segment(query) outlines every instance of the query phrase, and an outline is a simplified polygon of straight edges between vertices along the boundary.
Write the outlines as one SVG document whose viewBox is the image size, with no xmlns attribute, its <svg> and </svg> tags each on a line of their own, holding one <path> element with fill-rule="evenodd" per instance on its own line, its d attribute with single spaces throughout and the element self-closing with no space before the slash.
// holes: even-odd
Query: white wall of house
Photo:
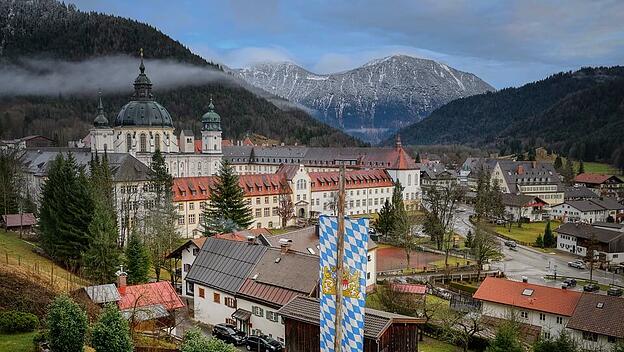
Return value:
<svg viewBox="0 0 624 352">
<path fill-rule="evenodd" d="M 236 311 L 236 308 L 229 307 L 224 303 L 226 297 L 235 299 L 234 296 L 225 293 L 205 286 L 196 284 L 194 288 L 194 313 L 195 319 L 205 324 L 214 325 L 220 323 L 225 323 L 227 319 L 231 319 L 232 314 Z M 219 295 L 219 302 L 215 302 L 215 293 Z M 203 297 L 201 297 L 202 290 L 203 288 Z"/>
<path fill-rule="evenodd" d="M 187 283 L 186 277 L 191 268 L 194 261 L 200 249 L 194 244 L 190 244 L 189 246 L 182 251 L 181 259 L 182 273 L 182 295 L 186 297 L 194 297 L 194 290 L 192 289 L 193 285 L 192 283 Z"/>
<path fill-rule="evenodd" d="M 533 207 L 521 207 L 506 205 L 505 208 L 505 212 L 512 215 L 513 219 L 517 221 L 518 217 L 523 218 L 528 218 L 532 222 L 538 222 L 543 220 L 542 212 L 537 212 L 533 213 Z"/>
<path fill-rule="evenodd" d="M 608 211 L 604 210 L 588 211 L 582 211 L 574 207 L 567 203 L 564 203 L 551 207 L 550 213 L 552 217 L 559 219 L 565 222 L 583 222 L 587 223 L 604 222 L 608 216 Z"/>
<path fill-rule="evenodd" d="M 607 337 L 609 336 L 604 335 L 580 331 L 581 330 L 570 329 L 566 329 L 572 339 L 585 351 L 611 351 L 618 339 Z"/>
<path fill-rule="evenodd" d="M 518 322 L 538 326 L 542 328 L 542 334 L 550 334 L 551 337 L 557 337 L 565 327 L 570 317 L 532 310 L 523 308 L 519 308 L 501 304 L 484 301 L 482 305 L 482 313 L 487 316 L 490 316 L 502 319 L 508 319 L 514 315 L 515 315 Z"/>
<path fill-rule="evenodd" d="M 563 234 L 558 234 L 556 238 L 557 238 L 557 248 L 563 251 L 566 251 L 578 255 L 585 255 L 585 248 L 577 246 L 577 237 Z"/>
<path fill-rule="evenodd" d="M 367 255 L 367 274 L 366 285 L 367 291 L 374 289 L 376 284 L 377 273 L 376 269 L 377 255 L 377 248 L 370 250 L 368 250 Z"/>
<path fill-rule="evenodd" d="M 257 335 L 261 334 L 268 335 L 284 343 L 285 335 L 285 328 L 281 316 L 277 315 L 277 309 L 273 308 L 241 298 L 239 298 L 237 302 L 238 308 L 244 309 L 248 311 L 252 312 L 249 323 L 251 324 L 250 335 Z M 277 321 L 273 321 L 269 319 L 270 315 L 276 317 Z"/>
<path fill-rule="evenodd" d="M 399 181 L 404 189 L 403 192 L 403 197 L 405 205 L 408 209 L 416 209 L 421 201 L 422 195 L 420 176 L 420 170 L 415 169 L 413 170 L 392 170 L 388 169 L 387 171 L 395 183 Z"/>
</svg>

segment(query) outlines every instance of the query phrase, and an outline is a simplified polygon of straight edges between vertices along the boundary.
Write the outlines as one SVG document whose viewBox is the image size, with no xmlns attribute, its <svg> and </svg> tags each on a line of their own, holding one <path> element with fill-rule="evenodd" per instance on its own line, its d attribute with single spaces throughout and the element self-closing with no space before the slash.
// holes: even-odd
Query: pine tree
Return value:
<svg viewBox="0 0 624 352">
<path fill-rule="evenodd" d="M 392 207 L 395 212 L 398 210 L 403 210 L 405 209 L 404 205 L 403 196 L 403 188 L 399 180 L 397 180 L 394 185 L 394 187 L 392 197 Z"/>
<path fill-rule="evenodd" d="M 393 208 L 388 199 L 386 199 L 378 215 L 377 220 L 373 224 L 374 229 L 382 236 L 386 236 L 393 232 L 394 226 L 394 218 L 393 214 L 394 214 Z"/>
<path fill-rule="evenodd" d="M 75 269 L 81 260 L 81 256 L 89 246 L 90 237 L 88 228 L 91 222 L 93 211 L 93 201 L 91 196 L 89 183 L 83 169 L 77 166 L 73 156 L 70 152 L 66 158 L 59 154 L 51 166 L 48 175 L 48 179 L 43 187 L 40 220 L 41 239 L 44 250 L 54 258 L 68 267 Z"/>
<path fill-rule="evenodd" d="M 474 236 L 471 230 L 469 230 L 466 236 L 464 244 L 465 247 L 470 248 L 472 247 L 472 243 L 473 243 Z"/>
<path fill-rule="evenodd" d="M 421 158 L 420 153 L 417 153 L 415 158 L 415 162 L 417 163 L 421 163 Z"/>
<path fill-rule="evenodd" d="M 489 197 L 491 193 L 490 186 L 491 188 L 490 179 L 490 173 L 482 167 L 478 174 L 476 195 L 475 204 L 475 213 L 477 221 L 479 221 L 488 215 L 490 206 L 489 205 L 490 201 Z"/>
<path fill-rule="evenodd" d="M 222 160 L 214 187 L 211 188 L 208 207 L 204 209 L 204 235 L 212 236 L 224 228 L 219 224 L 226 224 L 231 222 L 240 228 L 248 228 L 253 221 L 251 210 L 244 199 L 244 192 L 239 183 L 239 178 L 233 169 L 226 160 Z"/>
<path fill-rule="evenodd" d="M 562 175 L 564 179 L 564 182 L 568 185 L 573 185 L 575 173 L 574 172 L 573 163 L 570 158 L 567 158 L 564 167 Z"/>
<path fill-rule="evenodd" d="M 535 242 L 535 246 L 540 248 L 544 248 L 544 243 L 543 238 L 541 234 L 538 234 L 538 235 Z"/>
<path fill-rule="evenodd" d="M 133 284 L 144 283 L 148 281 L 148 274 L 150 266 L 150 257 L 148 252 L 135 229 L 131 234 L 125 251 L 126 263 L 127 266 L 126 271 L 128 275 L 128 283 Z"/>
<path fill-rule="evenodd" d="M 133 346 L 128 322 L 121 314 L 115 305 L 109 305 L 100 316 L 97 322 L 93 327 L 91 335 L 91 346 L 98 352 L 133 352 Z"/>
<path fill-rule="evenodd" d="M 561 170 L 563 166 L 562 160 L 560 156 L 558 154 L 555 160 L 553 165 L 556 171 L 561 172 Z"/>
<path fill-rule="evenodd" d="M 578 171 L 577 174 L 581 174 L 585 173 L 585 171 L 584 164 L 582 160 L 580 160 L 579 163 Z"/>
<path fill-rule="evenodd" d="M 156 193 L 156 201 L 170 201 L 167 198 L 172 196 L 173 188 L 173 179 L 167 170 L 166 164 L 163 156 L 160 150 L 156 150 L 152 155 L 151 167 L 154 172 L 154 174 L 150 182 L 151 182 Z"/>
<path fill-rule="evenodd" d="M 505 212 L 505 207 L 502 200 L 502 194 L 498 180 L 495 180 L 490 190 L 488 212 L 488 216 L 494 219 L 503 219 Z"/>
<path fill-rule="evenodd" d="M 548 221 L 545 228 L 543 239 L 543 244 L 545 248 L 549 248 L 553 247 L 556 243 L 556 240 L 553 234 L 551 229 L 551 225 L 550 221 Z"/>
</svg>

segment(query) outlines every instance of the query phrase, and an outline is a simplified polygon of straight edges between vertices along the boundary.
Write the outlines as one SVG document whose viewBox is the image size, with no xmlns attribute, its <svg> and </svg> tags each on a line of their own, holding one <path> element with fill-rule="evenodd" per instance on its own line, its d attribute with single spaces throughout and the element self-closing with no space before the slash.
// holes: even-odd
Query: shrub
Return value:
<svg viewBox="0 0 624 352">
<path fill-rule="evenodd" d="M 85 337 L 87 330 L 87 317 L 85 312 L 70 298 L 66 296 L 58 296 L 50 306 L 46 321 L 49 331 L 48 335 L 51 349 L 56 352 L 83 352 Z"/>
<path fill-rule="evenodd" d="M 450 282 L 449 285 L 449 287 L 454 288 L 458 290 L 473 294 L 477 291 L 477 287 L 476 287 L 466 284 L 459 282 Z"/>
<path fill-rule="evenodd" d="M 120 313 L 116 306 L 111 305 L 106 308 L 93 328 L 91 336 L 91 346 L 98 352 L 132 352 L 133 348 L 128 321 Z"/>
<path fill-rule="evenodd" d="M 39 325 L 39 319 L 34 314 L 16 311 L 9 310 L 11 311 L 6 311 L 0 312 L 0 331 L 4 333 L 8 333 L 29 332 L 34 331 Z"/>
</svg>

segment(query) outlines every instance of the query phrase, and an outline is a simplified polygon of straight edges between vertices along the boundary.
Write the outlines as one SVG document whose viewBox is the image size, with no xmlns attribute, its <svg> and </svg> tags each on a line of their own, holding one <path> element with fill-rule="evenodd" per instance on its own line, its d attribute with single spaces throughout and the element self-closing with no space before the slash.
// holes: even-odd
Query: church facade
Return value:
<svg viewBox="0 0 624 352">
<path fill-rule="evenodd" d="M 192 131 L 182 131 L 176 135 L 172 117 L 165 107 L 155 101 L 152 92 L 152 84 L 145 71 L 145 66 L 141 55 L 140 72 L 134 82 L 134 93 L 128 103 L 122 107 L 112 125 L 104 114 L 101 98 L 98 107 L 98 112 L 89 136 L 91 152 L 100 154 L 109 153 L 128 153 L 149 167 L 153 153 L 158 149 L 163 154 L 169 171 L 173 177 L 184 177 L 209 176 L 216 173 L 223 155 L 222 144 L 221 117 L 215 112 L 212 100 L 208 107 L 208 112 L 201 117 L 202 126 L 201 133 L 201 140 L 196 140 Z"/>
</svg>

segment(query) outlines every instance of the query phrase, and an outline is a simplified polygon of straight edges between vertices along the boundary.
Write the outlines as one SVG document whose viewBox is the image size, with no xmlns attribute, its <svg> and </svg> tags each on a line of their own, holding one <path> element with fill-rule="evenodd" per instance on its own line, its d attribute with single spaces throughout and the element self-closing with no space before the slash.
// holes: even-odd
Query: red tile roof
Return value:
<svg viewBox="0 0 624 352">
<path fill-rule="evenodd" d="M 422 295 L 426 294 L 427 290 L 427 286 L 423 285 L 413 284 L 392 284 L 391 287 L 392 291 L 402 293 L 418 294 Z"/>
<path fill-rule="evenodd" d="M 355 170 L 346 172 L 346 189 L 383 187 L 393 187 L 393 181 L 389 174 L 384 169 L 367 169 L 365 170 Z M 314 193 L 316 191 L 337 190 L 338 188 L 339 172 L 310 172 L 309 175 L 311 179 L 311 189 Z"/>
<path fill-rule="evenodd" d="M 118 304 L 120 310 L 131 309 L 141 307 L 156 305 L 161 304 L 169 311 L 185 307 L 184 303 L 180 298 L 171 284 L 167 281 L 160 281 L 158 282 L 128 286 L 119 288 L 121 299 Z"/>
<path fill-rule="evenodd" d="M 196 153 L 201 153 L 202 151 L 202 140 L 194 140 L 194 149 Z"/>
<path fill-rule="evenodd" d="M 581 183 L 592 184 L 596 184 L 596 185 L 604 183 L 612 177 L 614 176 L 610 175 L 600 174 L 594 173 L 584 173 L 577 175 L 575 178 L 575 182 Z"/>
<path fill-rule="evenodd" d="M 244 146 L 254 146 L 254 144 L 249 137 L 247 137 L 242 141 L 244 142 L 242 142 Z"/>
<path fill-rule="evenodd" d="M 233 146 L 233 142 L 230 140 L 224 139 L 221 144 L 223 148 L 224 147 L 229 146 Z"/>
<path fill-rule="evenodd" d="M 36 219 L 33 213 L 25 213 L 21 214 L 14 214 L 2 215 L 2 220 L 3 224 L 8 227 L 31 226 L 36 224 Z"/>
<path fill-rule="evenodd" d="M 482 282 L 477 291 L 473 296 L 474 299 L 538 311 L 565 316 L 572 316 L 576 306 L 581 296 L 581 292 L 567 290 L 527 283 L 520 282 L 499 278 L 488 277 Z M 523 295 L 524 290 L 532 290 L 531 295 Z"/>
<path fill-rule="evenodd" d="M 217 179 L 217 176 L 201 176 L 197 177 L 189 177 L 175 178 L 173 188 L 174 198 L 174 202 L 183 201 L 208 200 L 211 188 L 213 188 Z M 282 192 L 283 176 L 276 174 L 257 174 L 253 175 L 239 175 L 239 184 L 247 197 L 273 195 L 278 195 L 282 193 L 290 193 L 290 188 L 285 185 L 286 189 Z"/>
</svg>

